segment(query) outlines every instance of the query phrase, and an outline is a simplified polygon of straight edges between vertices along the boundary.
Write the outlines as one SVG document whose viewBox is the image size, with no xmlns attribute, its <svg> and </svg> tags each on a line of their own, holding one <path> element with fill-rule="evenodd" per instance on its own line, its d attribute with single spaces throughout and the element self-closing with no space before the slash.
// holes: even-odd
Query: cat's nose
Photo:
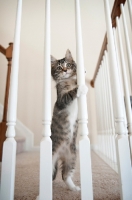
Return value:
<svg viewBox="0 0 132 200">
<path fill-rule="evenodd" d="M 67 69 L 65 68 L 62 69 L 64 70 L 62 71 L 67 72 Z"/>
</svg>

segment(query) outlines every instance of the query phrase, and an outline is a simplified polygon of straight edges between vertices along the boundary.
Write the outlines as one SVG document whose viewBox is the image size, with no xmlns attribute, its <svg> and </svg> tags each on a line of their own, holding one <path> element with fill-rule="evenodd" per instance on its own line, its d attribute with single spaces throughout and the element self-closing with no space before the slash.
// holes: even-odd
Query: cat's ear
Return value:
<svg viewBox="0 0 132 200">
<path fill-rule="evenodd" d="M 71 53 L 69 49 L 68 48 L 66 52 L 65 59 L 68 61 L 72 61 L 73 59 Z"/>
<path fill-rule="evenodd" d="M 53 63 L 57 61 L 58 60 L 51 55 L 51 63 Z"/>
</svg>

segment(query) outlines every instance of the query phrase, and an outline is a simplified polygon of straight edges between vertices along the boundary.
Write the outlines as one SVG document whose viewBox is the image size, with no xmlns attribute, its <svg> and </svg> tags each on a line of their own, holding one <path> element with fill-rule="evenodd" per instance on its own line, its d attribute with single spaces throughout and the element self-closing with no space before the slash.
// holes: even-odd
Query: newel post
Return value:
<svg viewBox="0 0 132 200">
<path fill-rule="evenodd" d="M 78 107 L 79 111 L 78 118 L 78 133 L 80 136 L 79 146 L 80 160 L 80 164 L 81 184 L 81 199 L 84 200 L 88 199 L 91 200 L 93 199 L 92 179 L 91 162 L 90 146 L 90 142 L 88 136 L 88 129 L 87 125 L 88 121 L 87 108 L 87 101 L 86 94 L 82 95 L 78 98 Z M 75 8 L 76 28 L 76 44 L 77 64 L 77 81 L 79 86 L 85 85 L 85 78 L 84 67 L 83 54 L 82 39 L 81 26 L 80 9 L 79 0 L 75 0 Z"/>
<path fill-rule="evenodd" d="M 116 140 L 116 150 L 118 167 L 120 186 L 121 200 L 131 200 L 132 196 L 132 188 L 131 190 L 132 184 L 131 161 L 130 156 L 130 152 L 127 132 L 125 125 L 124 112 L 123 96 L 121 92 L 119 77 L 118 69 L 117 66 L 116 55 L 113 36 L 110 11 L 108 0 L 104 0 L 105 13 L 107 30 L 108 41 L 108 45 L 110 66 L 110 75 L 112 86 L 112 94 L 114 105 L 114 110 L 115 126 L 115 130 L 117 135 Z"/>
<path fill-rule="evenodd" d="M 17 12 L 16 19 L 15 31 L 14 40 L 13 54 L 12 65 L 11 76 L 10 80 L 10 84 L 9 99 L 8 104 L 7 123 L 7 129 L 6 136 L 7 138 L 4 143 L 3 148 L 2 164 L 1 177 L 1 184 L 0 199 L 3 200 L 13 200 L 14 198 L 14 191 L 15 173 L 16 153 L 16 142 L 14 138 L 15 136 L 16 114 L 17 116 L 17 100 L 18 80 L 19 60 L 20 39 L 21 22 L 22 8 L 22 0 L 18 0 Z"/>
<path fill-rule="evenodd" d="M 43 120 L 42 122 L 43 126 L 42 135 L 43 137 L 40 144 L 40 180 L 39 193 L 39 197 L 36 199 L 43 200 L 52 200 L 52 142 L 50 137 L 51 135 L 51 127 L 50 129 L 51 123 L 51 70 L 50 51 L 50 0 L 46 0 L 45 3 L 45 37 L 44 56 L 44 69 L 43 88 Z"/>
</svg>

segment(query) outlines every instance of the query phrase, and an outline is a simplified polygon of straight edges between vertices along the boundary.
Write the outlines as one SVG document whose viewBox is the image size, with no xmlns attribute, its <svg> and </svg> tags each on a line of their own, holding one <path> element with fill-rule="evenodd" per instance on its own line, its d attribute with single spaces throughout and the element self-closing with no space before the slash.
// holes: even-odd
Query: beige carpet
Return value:
<svg viewBox="0 0 132 200">
<path fill-rule="evenodd" d="M 29 153 L 22 153 L 17 155 L 16 170 L 15 195 L 15 200 L 35 200 L 39 192 L 39 152 L 31 152 Z M 106 164 L 94 153 L 92 151 L 92 162 L 93 180 L 94 200 L 118 200 L 120 199 L 119 190 L 118 177 L 116 173 Z M 65 185 L 61 179 L 61 176 L 59 172 L 56 179 L 53 183 L 53 199 L 56 200 L 79 200 L 81 199 L 80 192 L 76 192 L 70 191 L 66 189 Z M 79 168 L 79 160 L 76 167 L 76 171 L 74 175 L 74 181 L 76 185 L 80 185 Z"/>
</svg>

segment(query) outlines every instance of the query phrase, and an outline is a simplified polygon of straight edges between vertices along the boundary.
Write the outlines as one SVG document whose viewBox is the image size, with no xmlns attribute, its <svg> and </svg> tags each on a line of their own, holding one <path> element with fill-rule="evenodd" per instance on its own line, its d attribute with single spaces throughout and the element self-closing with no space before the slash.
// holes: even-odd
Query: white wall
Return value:
<svg viewBox="0 0 132 200">
<path fill-rule="evenodd" d="M 23 8 L 21 36 L 20 55 L 19 81 L 18 94 L 18 119 L 34 133 L 34 144 L 38 146 L 41 139 L 42 121 L 42 103 L 43 81 L 43 64 L 44 34 L 44 21 L 45 11 L 44 0 L 27 0 L 23 2 Z M 80 0 L 81 6 L 82 28 L 84 51 L 84 61 L 87 72 L 86 79 L 91 80 L 94 72 L 101 47 L 105 33 L 105 26 L 104 11 L 103 0 L 91 0 L 93 1 Z M 51 54 L 58 59 L 64 57 L 66 51 L 69 47 L 72 53 L 74 58 L 76 58 L 75 27 L 74 0 L 51 0 Z M 15 21 L 17 0 L 0 0 L 0 44 L 5 47 L 7 47 L 9 42 L 13 42 Z M 91 142 L 96 144 L 96 137 L 92 136 L 96 133 L 95 107 L 94 102 L 94 92 L 91 87 L 88 97 L 89 122 L 89 126 L 91 137 Z M 0 103 L 3 104 L 4 96 L 6 73 L 7 68 L 6 65 L 6 60 L 3 55 L 0 54 Z M 52 93 L 53 105 L 56 98 L 54 84 L 52 84 Z M 110 0 L 110 4 L 111 6 L 114 0 Z"/>
</svg>

